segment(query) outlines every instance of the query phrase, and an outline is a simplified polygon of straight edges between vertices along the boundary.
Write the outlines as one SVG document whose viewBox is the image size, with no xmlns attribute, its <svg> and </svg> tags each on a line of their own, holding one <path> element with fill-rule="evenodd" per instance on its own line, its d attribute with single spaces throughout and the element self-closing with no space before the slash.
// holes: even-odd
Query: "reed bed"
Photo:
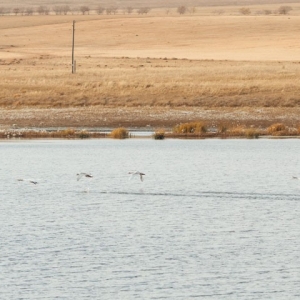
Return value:
<svg viewBox="0 0 300 300">
<path fill-rule="evenodd" d="M 298 128 L 286 126 L 285 124 L 281 123 L 275 123 L 268 127 L 267 130 L 268 134 L 274 136 L 298 136 L 300 133 L 299 126 Z"/>
<path fill-rule="evenodd" d="M 40 130 L 22 129 L 23 130 L 15 129 L 9 129 L 7 130 L 0 130 L 0 138 L 2 139 L 19 138 L 31 139 L 31 138 L 35 139 L 42 138 L 52 138 L 73 139 L 77 139 L 98 138 L 103 138 L 107 137 L 107 134 L 99 132 L 78 131 L 73 129 L 68 129 L 53 131 Z"/>
<path fill-rule="evenodd" d="M 207 138 L 240 138 L 255 139 L 261 137 L 300 137 L 300 125 L 297 127 L 291 127 L 281 123 L 275 123 L 267 128 L 258 128 L 243 126 L 227 126 L 224 130 L 220 130 L 217 128 L 205 127 L 205 130 L 193 130 L 190 128 L 199 128 L 199 124 L 203 124 L 203 122 L 199 121 L 197 122 L 193 122 L 181 124 L 173 127 L 173 130 L 161 129 L 156 130 L 151 137 L 157 140 L 162 140 L 166 138 L 202 139 Z M 137 136 L 131 136 L 126 128 L 121 127 L 113 130 L 108 134 L 107 133 L 82 130 L 78 130 L 71 128 L 53 131 L 26 129 L 17 129 L 9 128 L 0 130 L 0 139 L 21 138 L 27 139 L 36 138 L 51 138 L 74 139 L 99 138 L 109 138 L 120 139 L 133 138 Z M 178 128 L 187 128 L 191 130 L 178 130 Z"/>
<path fill-rule="evenodd" d="M 260 137 L 276 136 L 281 137 L 279 136 L 285 137 L 300 136 L 300 126 L 296 128 L 287 126 L 281 123 L 273 124 L 267 128 L 258 128 L 243 126 L 231 126 L 219 125 L 217 130 L 211 128 L 207 128 L 203 131 L 199 130 L 192 130 L 197 126 L 192 124 L 204 124 L 201 122 L 192 122 L 178 125 L 174 127 L 172 132 L 167 132 L 164 137 L 171 138 L 241 138 L 256 139 Z M 182 127 L 184 129 L 177 130 Z"/>
<path fill-rule="evenodd" d="M 282 123 L 275 123 L 277 124 L 273 124 L 267 128 L 268 133 L 271 135 L 286 135 L 288 131 L 288 128 Z"/>
<path fill-rule="evenodd" d="M 266 131 L 263 129 L 252 128 L 248 128 L 243 126 L 239 126 L 230 128 L 225 132 L 223 134 L 224 137 L 239 137 L 251 139 L 255 139 L 261 137 L 259 136 L 264 136 L 266 135 Z"/>
<path fill-rule="evenodd" d="M 204 123 L 200 121 L 196 122 L 190 122 L 177 125 L 173 128 L 173 132 L 175 133 L 184 134 L 199 134 L 206 133 L 207 131 L 207 129 Z"/>
</svg>

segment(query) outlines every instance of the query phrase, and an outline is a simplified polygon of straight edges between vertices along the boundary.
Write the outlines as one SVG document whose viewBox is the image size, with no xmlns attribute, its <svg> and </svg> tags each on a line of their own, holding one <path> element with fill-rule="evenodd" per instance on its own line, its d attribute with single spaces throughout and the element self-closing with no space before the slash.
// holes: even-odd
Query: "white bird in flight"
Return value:
<svg viewBox="0 0 300 300">
<path fill-rule="evenodd" d="M 135 176 L 139 175 L 137 176 L 139 176 L 141 181 L 143 181 L 143 177 L 145 174 L 141 172 L 137 171 L 131 171 L 133 172 L 128 172 L 128 174 L 131 174 L 130 180 Z"/>
<path fill-rule="evenodd" d="M 78 181 L 83 177 L 92 178 L 94 177 L 90 174 L 81 172 L 82 173 L 78 173 L 77 176 L 77 181 Z"/>
<path fill-rule="evenodd" d="M 26 181 L 35 185 L 38 183 L 37 181 L 29 179 L 16 179 L 19 181 Z"/>
<path fill-rule="evenodd" d="M 300 178 L 295 176 L 291 177 L 294 179 L 296 179 L 300 180 Z"/>
</svg>

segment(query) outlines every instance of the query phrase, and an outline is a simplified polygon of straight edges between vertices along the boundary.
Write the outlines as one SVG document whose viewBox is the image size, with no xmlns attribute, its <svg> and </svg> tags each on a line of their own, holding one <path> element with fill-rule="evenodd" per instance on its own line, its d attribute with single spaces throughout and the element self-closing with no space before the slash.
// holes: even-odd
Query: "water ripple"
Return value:
<svg viewBox="0 0 300 300">
<path fill-rule="evenodd" d="M 228 300 L 298 299 L 300 294 L 299 281 L 300 263 L 299 254 L 300 184 L 291 176 L 298 176 L 300 140 L 257 140 L 204 140 L 190 141 L 170 140 L 159 143 L 153 140 L 135 139 L 125 141 L 103 140 L 73 141 L 34 141 L 0 144 L 0 154 L 3 159 L 0 172 L 2 187 L 0 194 L 0 291 L 1 299 L 201 299 Z M 145 172 L 145 181 L 128 180 L 128 171 L 136 169 Z M 77 172 L 91 172 L 95 177 L 91 180 L 76 180 Z M 16 181 L 20 178 L 40 178 L 39 184 L 32 185 Z"/>
</svg>

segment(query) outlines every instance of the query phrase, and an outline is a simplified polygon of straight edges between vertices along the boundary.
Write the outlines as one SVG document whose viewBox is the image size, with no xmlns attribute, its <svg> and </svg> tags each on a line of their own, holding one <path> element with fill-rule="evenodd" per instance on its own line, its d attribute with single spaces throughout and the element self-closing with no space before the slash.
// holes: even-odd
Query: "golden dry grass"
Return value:
<svg viewBox="0 0 300 300">
<path fill-rule="evenodd" d="M 268 133 L 271 134 L 276 133 L 274 132 L 284 131 L 286 130 L 286 126 L 282 123 L 275 123 L 277 124 L 272 124 L 272 125 L 268 127 Z"/>
<path fill-rule="evenodd" d="M 106 137 L 106 133 L 94 132 L 89 132 L 85 130 L 81 131 L 76 130 L 71 128 L 68 128 L 68 129 L 52 131 L 43 130 L 21 129 L 23 130 L 18 129 L 14 129 L 0 130 L 0 139 L 21 138 L 53 138 L 74 139 L 98 138 L 102 138 Z"/>
<path fill-rule="evenodd" d="M 158 106 L 181 107 L 185 106 L 204 107 L 294 107 L 300 105 L 299 62 L 264 62 L 202 61 L 150 59 L 103 58 L 99 59 L 82 58 L 77 74 L 73 75 L 69 73 L 69 65 L 66 59 L 42 56 L 38 58 L 2 62 L 0 77 L 0 106 L 5 107 L 40 106 L 45 107 L 59 107 L 101 105 L 112 107 L 121 106 L 133 107 L 144 106 Z"/>
<path fill-rule="evenodd" d="M 121 15 L 111 16 L 6 16 L 0 18 L 0 33 L 2 37 L 0 48 L 0 106 L 14 108 L 28 106 L 53 107 L 72 107 L 97 105 L 111 107 L 137 107 L 142 106 L 189 107 L 297 107 L 300 103 L 300 74 L 298 32 L 300 26 L 299 5 L 293 4 L 294 8 L 290 16 L 249 16 L 227 15 L 222 16 L 208 15 L 212 8 L 205 8 L 206 15 L 191 15 L 185 16 L 152 14 L 146 17 Z M 76 21 L 76 44 L 75 55 L 77 63 L 77 74 L 71 74 L 71 41 L 72 21 L 75 17 Z M 272 8 L 276 5 L 262 6 L 256 5 L 257 10 L 266 7 Z M 237 7 L 223 7 L 229 11 Z"/>
<path fill-rule="evenodd" d="M 264 136 L 268 133 L 265 130 L 257 128 L 250 128 L 243 126 L 236 126 L 228 129 L 226 132 L 220 134 L 223 135 L 225 137 L 243 137 L 251 139 L 261 137 L 259 136 Z"/>
<path fill-rule="evenodd" d="M 165 137 L 166 133 L 165 129 L 159 129 L 155 130 L 155 131 L 153 135 L 153 138 L 156 140 L 163 140 Z"/>
<path fill-rule="evenodd" d="M 129 137 L 129 133 L 127 129 L 122 127 L 121 128 L 117 128 L 113 130 L 112 131 L 109 135 L 111 138 L 118 139 L 125 139 Z"/>
<path fill-rule="evenodd" d="M 284 136 L 289 135 L 290 130 L 291 129 L 284 124 L 282 123 L 276 123 L 271 125 L 267 128 L 267 129 L 268 134 L 275 136 Z"/>
<path fill-rule="evenodd" d="M 96 57 L 139 57 L 203 59 L 258 60 L 262 61 L 269 60 L 293 60 L 298 58 L 298 45 L 297 36 L 299 24 L 299 14 L 291 16 L 251 16 L 229 15 L 220 16 L 210 15 L 201 16 L 197 15 L 180 16 L 176 15 L 150 16 L 126 15 L 106 16 L 108 15 L 66 16 L 4 16 L 0 18 L 0 30 L 3 37 L 1 55 L 12 56 L 25 56 L 37 54 L 61 55 L 70 57 L 72 33 L 72 20 L 76 20 L 76 58 L 87 56 Z"/>
<path fill-rule="evenodd" d="M 173 128 L 173 132 L 176 133 L 191 134 L 189 133 L 195 134 L 199 134 L 204 133 L 207 131 L 206 127 L 204 123 L 200 121 L 196 121 L 198 122 L 193 122 L 183 123 L 178 125 Z"/>
<path fill-rule="evenodd" d="M 214 137 L 223 138 L 244 138 L 253 139 L 258 138 L 261 136 L 267 136 L 267 131 L 263 129 L 257 128 L 251 128 L 244 126 L 239 125 L 228 128 L 224 131 L 216 131 L 211 128 L 208 129 L 195 131 L 196 130 L 187 130 L 191 128 L 191 123 L 187 123 L 185 124 L 181 124 L 183 130 L 177 130 L 181 127 L 178 124 L 173 131 L 165 134 L 165 137 L 180 138 L 210 138 Z M 284 136 L 290 135 L 288 130 Z M 297 135 L 296 131 L 293 135 Z M 199 124 L 202 122 L 198 122 Z"/>
</svg>

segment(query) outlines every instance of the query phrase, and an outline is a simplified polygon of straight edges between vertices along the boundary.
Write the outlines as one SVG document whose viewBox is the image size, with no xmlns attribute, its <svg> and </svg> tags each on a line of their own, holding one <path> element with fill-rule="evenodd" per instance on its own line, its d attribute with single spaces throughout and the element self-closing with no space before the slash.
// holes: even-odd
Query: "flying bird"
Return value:
<svg viewBox="0 0 300 300">
<path fill-rule="evenodd" d="M 137 171 L 131 171 L 133 172 L 128 172 L 128 174 L 131 174 L 130 180 L 135 176 L 139 176 L 141 181 L 143 181 L 143 177 L 145 174 L 141 172 Z"/>
<path fill-rule="evenodd" d="M 26 181 L 35 185 L 39 183 L 38 182 L 34 180 L 28 179 L 16 179 L 19 181 Z"/>
<path fill-rule="evenodd" d="M 83 173 L 78 173 L 77 176 L 77 181 L 78 181 L 83 177 L 89 178 L 93 178 L 94 177 L 90 174 L 86 173 L 81 172 Z"/>
</svg>

